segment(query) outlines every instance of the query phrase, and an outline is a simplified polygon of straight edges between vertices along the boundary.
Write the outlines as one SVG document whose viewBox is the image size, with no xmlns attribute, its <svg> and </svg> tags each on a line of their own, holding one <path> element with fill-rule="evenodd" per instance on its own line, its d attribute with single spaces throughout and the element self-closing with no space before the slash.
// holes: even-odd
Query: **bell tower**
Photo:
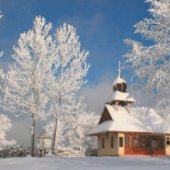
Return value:
<svg viewBox="0 0 170 170">
<path fill-rule="evenodd" d="M 122 78 L 121 73 L 121 69 L 120 60 L 119 62 L 118 77 L 117 78 L 113 83 L 113 91 L 116 92 L 114 91 L 126 92 L 127 86 L 127 85 L 126 81 Z"/>
<path fill-rule="evenodd" d="M 126 81 L 122 78 L 121 71 L 121 65 L 119 60 L 119 62 L 118 75 L 116 79 L 113 83 L 113 97 L 112 104 L 115 105 L 119 105 L 124 106 L 129 104 L 133 104 L 135 101 L 136 100 L 132 97 L 130 95 L 126 90 L 127 90 L 127 85 Z"/>
</svg>

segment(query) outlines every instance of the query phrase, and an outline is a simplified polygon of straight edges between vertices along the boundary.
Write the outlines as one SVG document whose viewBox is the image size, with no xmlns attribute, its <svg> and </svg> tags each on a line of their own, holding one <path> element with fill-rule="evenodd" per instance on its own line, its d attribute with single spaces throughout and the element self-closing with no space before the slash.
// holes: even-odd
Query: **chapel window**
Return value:
<svg viewBox="0 0 170 170">
<path fill-rule="evenodd" d="M 104 148 L 105 143 L 103 142 L 105 142 L 103 137 L 102 139 L 102 148 Z"/>
<path fill-rule="evenodd" d="M 144 141 L 143 143 L 144 139 L 142 136 L 139 136 L 139 141 L 138 139 L 139 145 L 139 147 L 143 147 Z"/>
<path fill-rule="evenodd" d="M 119 147 L 123 147 L 123 137 L 119 137 Z"/>
<path fill-rule="evenodd" d="M 111 142 L 110 140 L 111 144 L 111 148 L 114 148 L 115 139 L 114 134 L 111 138 Z"/>
<path fill-rule="evenodd" d="M 138 144 L 138 142 L 136 136 L 133 136 L 132 141 L 132 146 L 137 146 Z"/>
<path fill-rule="evenodd" d="M 125 139 L 125 146 L 129 146 L 130 143 L 129 136 L 126 136 Z"/>
</svg>

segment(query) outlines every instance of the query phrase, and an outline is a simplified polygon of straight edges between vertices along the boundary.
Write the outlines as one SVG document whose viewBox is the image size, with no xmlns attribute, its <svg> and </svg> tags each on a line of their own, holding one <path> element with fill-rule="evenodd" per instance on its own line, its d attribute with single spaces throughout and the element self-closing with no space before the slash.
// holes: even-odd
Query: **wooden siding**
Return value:
<svg viewBox="0 0 170 170">
<path fill-rule="evenodd" d="M 112 119 L 107 109 L 105 108 L 107 107 L 105 107 L 102 114 L 101 118 L 99 122 L 99 124 L 103 122 L 108 120 L 112 120 Z"/>
<path fill-rule="evenodd" d="M 125 155 L 165 155 L 165 139 L 164 135 L 150 135 L 132 134 L 125 134 Z M 128 145 L 127 138 L 129 138 L 129 143 Z"/>
<path fill-rule="evenodd" d="M 145 155 L 162 156 L 166 155 L 169 156 L 170 154 L 170 144 L 167 144 L 167 139 L 170 139 L 170 135 L 159 134 L 137 133 L 130 132 L 132 133 L 114 132 L 108 132 L 104 133 L 98 134 L 98 156 L 113 156 L 132 155 Z M 114 145 L 110 142 L 114 141 Z M 114 135 L 114 140 L 112 138 Z M 122 147 L 122 143 L 123 141 L 123 145 Z"/>
<path fill-rule="evenodd" d="M 99 135 L 98 136 L 98 146 L 97 155 L 100 156 L 118 156 L 118 137 L 117 133 L 110 132 L 112 133 L 103 133 Z M 114 141 L 112 139 L 113 135 L 114 137 Z M 114 143 L 113 145 L 111 142 L 115 142 Z"/>
</svg>

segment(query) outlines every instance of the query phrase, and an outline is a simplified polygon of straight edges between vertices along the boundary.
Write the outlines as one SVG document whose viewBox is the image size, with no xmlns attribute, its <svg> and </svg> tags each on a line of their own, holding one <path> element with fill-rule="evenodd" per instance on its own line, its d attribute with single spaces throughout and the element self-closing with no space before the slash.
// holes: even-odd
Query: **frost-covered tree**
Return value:
<svg viewBox="0 0 170 170">
<path fill-rule="evenodd" d="M 31 117 L 32 123 L 31 128 L 32 126 L 31 135 L 31 155 L 34 156 L 35 131 L 35 126 L 36 118 L 44 116 L 48 111 L 48 106 L 47 108 L 48 100 L 47 93 L 49 90 L 49 85 L 53 80 L 53 76 L 51 73 L 51 69 L 54 57 L 56 57 L 56 53 L 55 42 L 53 42 L 52 38 L 49 33 L 52 27 L 51 23 L 46 23 L 46 20 L 42 17 L 36 17 L 33 24 L 33 28 L 27 32 L 21 34 L 18 41 L 16 46 L 14 48 L 14 53 L 12 57 L 15 63 L 9 66 L 9 70 L 7 74 L 4 74 L 1 70 L 1 90 L 2 92 L 1 105 L 4 106 L 3 108 L 11 112 L 14 112 L 18 114 L 28 113 Z"/>
<path fill-rule="evenodd" d="M 16 143 L 15 142 L 14 140 L 9 141 L 8 139 L 7 141 L 6 134 L 9 130 L 11 127 L 11 123 L 10 119 L 6 116 L 2 114 L 0 114 L 0 150 L 4 148 L 6 146 L 12 145 Z"/>
<path fill-rule="evenodd" d="M 16 143 L 15 142 L 14 140 L 9 141 L 8 139 L 7 141 L 6 134 L 8 132 L 11 127 L 11 122 L 9 118 L 5 115 L 4 114 L 0 114 L 0 150 L 4 148 L 6 146 L 12 145 Z M 0 20 L 3 16 L 0 10 Z M 0 51 L 0 58 L 3 54 L 3 51 Z M 2 69 L 0 72 L 2 73 Z"/>
<path fill-rule="evenodd" d="M 84 100 L 82 98 L 78 98 L 78 99 L 73 101 L 71 105 L 68 107 L 66 108 L 68 109 L 66 113 L 61 115 L 60 122 L 60 147 L 63 148 L 67 148 L 71 150 L 78 151 L 84 153 L 85 151 L 89 146 L 90 141 L 88 137 L 86 136 L 90 130 L 98 120 L 98 115 L 97 117 L 94 113 L 87 111 L 86 104 L 84 104 Z M 93 145 L 90 146 L 94 146 L 94 143 Z"/>
<path fill-rule="evenodd" d="M 60 154 L 64 153 L 69 155 L 70 154 L 75 155 L 82 154 L 80 155 L 85 154 L 85 150 L 89 148 L 95 148 L 96 141 L 95 141 L 90 137 L 86 136 L 90 130 L 98 120 L 98 116 L 93 113 L 94 112 L 87 111 L 86 104 L 84 104 L 84 102 L 83 98 L 73 99 L 72 102 L 68 105 L 63 105 L 63 113 L 60 115 L 58 123 L 58 132 L 56 138 L 56 142 L 60 151 L 63 151 Z M 55 121 L 51 121 L 45 128 L 47 134 L 52 134 Z M 49 148 L 49 140 L 47 140 L 46 143 L 46 147 Z"/>
<path fill-rule="evenodd" d="M 134 73 L 134 77 L 144 84 L 147 89 L 151 90 L 152 94 L 157 96 L 160 102 L 159 106 L 163 106 L 163 102 L 170 103 L 170 0 L 146 0 L 150 5 L 149 11 L 151 15 L 151 18 L 146 18 L 135 25 L 135 32 L 143 35 L 141 36 L 150 42 L 145 44 L 144 43 L 136 41 L 130 39 L 124 40 L 131 48 L 130 52 L 126 54 L 126 63 L 132 68 Z M 170 104 L 168 107 L 170 108 Z"/>
<path fill-rule="evenodd" d="M 54 155 L 54 151 L 56 143 L 57 125 L 61 115 L 64 113 L 64 107 L 62 106 L 69 106 L 69 100 L 70 102 L 75 94 L 85 82 L 84 78 L 86 75 L 89 68 L 89 66 L 86 61 L 87 60 L 88 52 L 84 50 L 81 50 L 81 46 L 78 35 L 77 36 L 76 30 L 73 26 L 65 24 L 63 26 L 58 29 L 57 29 L 55 37 L 57 45 L 58 52 L 57 55 L 58 56 L 53 68 L 53 72 L 55 76 L 55 81 L 50 95 L 52 100 L 51 99 L 53 113 L 54 117 L 55 126 L 54 127 L 52 141 L 52 152 Z"/>
<path fill-rule="evenodd" d="M 167 97 L 163 97 L 158 103 L 157 102 L 156 109 L 165 120 L 165 121 L 170 122 L 170 98 L 167 98 L 170 96 L 165 96 Z"/>
<path fill-rule="evenodd" d="M 32 119 L 32 130 L 31 134 L 32 138 L 31 147 L 31 155 L 34 155 L 35 131 L 35 122 L 37 117 L 42 117 L 46 114 L 52 114 L 55 124 L 53 131 L 52 149 L 52 153 L 54 153 L 56 135 L 57 133 L 57 126 L 60 115 L 64 113 L 65 106 L 69 107 L 71 101 L 75 95 L 75 94 L 85 82 L 84 78 L 90 66 L 86 62 L 88 52 L 81 49 L 79 38 L 74 27 L 70 25 L 64 24 L 62 28 L 57 29 L 55 36 L 51 36 L 50 31 L 52 27 L 51 24 L 47 24 L 43 17 L 36 17 L 32 29 L 25 33 L 21 34 L 16 47 L 14 47 L 14 54 L 12 57 L 14 60 L 14 64 L 10 65 L 8 73 L 6 74 L 2 71 L 0 72 L 1 80 L 0 88 L 2 93 L 1 100 L 1 104 L 3 108 L 11 112 L 19 113 L 25 113 L 30 115 Z"/>
</svg>

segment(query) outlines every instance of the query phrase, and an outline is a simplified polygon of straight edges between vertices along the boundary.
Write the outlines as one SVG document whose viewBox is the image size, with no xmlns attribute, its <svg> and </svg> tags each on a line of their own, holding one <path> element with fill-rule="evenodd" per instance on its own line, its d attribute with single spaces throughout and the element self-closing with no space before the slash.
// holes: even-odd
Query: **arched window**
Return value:
<svg viewBox="0 0 170 170">
<path fill-rule="evenodd" d="M 125 146 L 129 146 L 130 144 L 129 136 L 125 136 Z"/>
<path fill-rule="evenodd" d="M 165 145 L 164 139 L 161 139 L 160 137 L 159 144 L 159 148 L 163 149 L 164 147 L 164 143 Z"/>
<path fill-rule="evenodd" d="M 114 135 L 111 136 L 111 142 L 110 140 L 111 144 L 110 142 L 111 146 L 110 144 L 111 148 L 114 148 L 115 140 L 115 139 Z"/>
<path fill-rule="evenodd" d="M 132 141 L 132 146 L 137 146 L 138 144 L 138 142 L 136 136 L 133 136 Z"/>
<path fill-rule="evenodd" d="M 138 139 L 139 147 L 143 147 L 143 136 L 139 136 L 139 141 Z"/>
</svg>

